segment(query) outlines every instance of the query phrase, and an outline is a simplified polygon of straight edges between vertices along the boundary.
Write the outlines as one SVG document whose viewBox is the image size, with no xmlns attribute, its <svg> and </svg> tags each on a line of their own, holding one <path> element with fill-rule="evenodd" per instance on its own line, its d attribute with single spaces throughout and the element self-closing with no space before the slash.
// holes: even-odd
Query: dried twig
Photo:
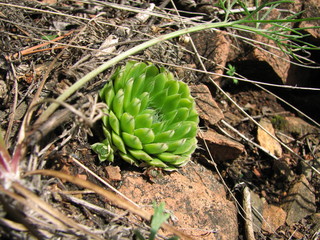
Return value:
<svg viewBox="0 0 320 240">
<path fill-rule="evenodd" d="M 115 194 L 100 187 L 88 181 L 60 172 L 49 170 L 35 170 L 37 171 L 28 172 L 25 176 L 38 174 L 56 177 L 65 180 L 82 187 L 93 190 L 98 194 L 104 197 L 113 204 L 120 208 L 125 209 L 141 217 L 146 220 L 151 221 L 151 214 L 141 209 L 132 203 Z M 187 240 L 192 238 L 184 233 L 180 231 L 168 224 L 165 223 L 161 225 L 164 229 L 182 238 Z"/>
</svg>

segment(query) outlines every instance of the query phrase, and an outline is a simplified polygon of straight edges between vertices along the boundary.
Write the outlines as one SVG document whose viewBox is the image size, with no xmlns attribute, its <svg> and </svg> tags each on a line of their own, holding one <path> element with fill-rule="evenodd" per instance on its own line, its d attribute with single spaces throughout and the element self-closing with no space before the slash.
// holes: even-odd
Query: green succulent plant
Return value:
<svg viewBox="0 0 320 240">
<path fill-rule="evenodd" d="M 108 160 L 113 162 L 115 151 L 119 154 L 123 160 L 137 166 L 154 166 L 164 168 L 168 170 L 185 165 L 190 159 L 191 155 L 197 147 L 197 141 L 196 136 L 198 128 L 199 119 L 198 114 L 195 108 L 195 102 L 186 83 L 179 81 L 174 78 L 173 74 L 164 68 L 159 68 L 152 64 L 148 64 L 141 62 L 130 61 L 124 66 L 116 70 L 109 81 L 100 92 L 100 97 L 107 105 L 109 109 L 105 109 L 106 116 L 102 118 L 102 127 L 105 138 L 102 142 L 93 144 L 92 149 L 98 154 L 100 161 Z"/>
</svg>

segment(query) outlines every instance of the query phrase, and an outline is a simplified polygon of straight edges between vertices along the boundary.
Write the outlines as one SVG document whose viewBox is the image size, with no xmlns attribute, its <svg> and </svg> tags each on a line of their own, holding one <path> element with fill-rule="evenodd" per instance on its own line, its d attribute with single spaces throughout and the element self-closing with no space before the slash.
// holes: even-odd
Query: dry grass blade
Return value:
<svg viewBox="0 0 320 240">
<path fill-rule="evenodd" d="M 55 209 L 29 190 L 24 187 L 16 182 L 12 184 L 12 188 L 24 196 L 22 197 L 17 195 L 7 190 L 0 188 L 1 191 L 18 201 L 31 208 L 36 212 L 37 212 L 41 215 L 57 225 L 59 229 L 63 229 L 67 230 L 70 227 L 75 229 L 79 231 L 88 236 L 90 236 L 95 239 L 101 239 L 101 238 L 87 230 L 71 219 L 67 217 L 60 212 Z"/>
<path fill-rule="evenodd" d="M 52 50 L 52 48 L 40 49 L 52 43 L 60 40 L 72 34 L 75 31 L 71 31 L 61 36 L 60 36 L 54 39 L 49 42 L 45 42 L 36 46 L 31 47 L 21 51 L 12 55 L 6 56 L 5 57 L 6 60 L 10 60 L 18 58 L 18 57 L 23 56 L 34 53 L 41 51 Z M 61 48 L 63 48 L 62 46 Z"/>
<path fill-rule="evenodd" d="M 104 189 L 88 181 L 61 172 L 50 170 L 37 170 L 30 172 L 26 173 L 25 176 L 38 174 L 55 177 L 62 179 L 77 185 L 94 191 L 98 194 L 106 198 L 113 204 L 120 208 L 125 209 L 139 216 L 148 221 L 152 220 L 151 219 L 152 215 L 145 211 L 141 209 L 132 203 L 111 192 Z M 187 240 L 192 238 L 184 233 L 173 227 L 168 224 L 162 224 L 163 229 L 168 231 L 182 238 Z"/>
<path fill-rule="evenodd" d="M 2 218 L 0 218 L 0 224 L 9 228 L 12 229 L 19 231 L 28 231 L 28 230 L 24 225 L 13 221 L 8 219 Z"/>
</svg>

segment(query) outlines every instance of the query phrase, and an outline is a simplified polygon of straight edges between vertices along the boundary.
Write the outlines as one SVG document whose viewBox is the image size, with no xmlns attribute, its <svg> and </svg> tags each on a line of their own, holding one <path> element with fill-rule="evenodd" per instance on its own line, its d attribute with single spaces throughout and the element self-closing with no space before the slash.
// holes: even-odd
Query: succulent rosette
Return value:
<svg viewBox="0 0 320 240">
<path fill-rule="evenodd" d="M 198 114 L 195 108 L 195 102 L 186 83 L 176 80 L 172 73 L 163 68 L 159 68 L 152 64 L 148 64 L 141 62 L 130 61 L 124 66 L 116 70 L 109 81 L 100 92 L 100 97 L 107 105 L 109 109 L 105 109 L 106 116 L 102 118 L 102 127 L 105 138 L 101 143 L 96 143 L 92 145 L 92 149 L 98 154 L 100 161 L 108 160 L 113 162 L 115 153 L 121 156 L 122 159 L 136 166 L 152 166 L 164 168 L 168 170 L 185 165 L 190 159 L 191 155 L 195 150 L 197 146 L 197 141 L 196 136 L 198 128 L 199 119 Z"/>
</svg>

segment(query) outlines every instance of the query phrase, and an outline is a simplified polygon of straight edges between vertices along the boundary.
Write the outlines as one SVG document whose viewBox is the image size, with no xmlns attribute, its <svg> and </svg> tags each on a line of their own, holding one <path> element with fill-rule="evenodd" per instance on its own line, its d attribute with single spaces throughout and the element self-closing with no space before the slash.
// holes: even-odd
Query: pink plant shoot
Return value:
<svg viewBox="0 0 320 240">
<path fill-rule="evenodd" d="M 22 148 L 21 143 L 17 145 L 13 155 L 12 158 L 10 155 L 5 144 L 2 133 L 2 131 L 0 128 L 0 179 L 5 188 L 6 188 L 10 187 L 10 183 L 13 181 L 17 180 L 19 177 L 19 160 L 21 159 L 22 153 Z"/>
</svg>

